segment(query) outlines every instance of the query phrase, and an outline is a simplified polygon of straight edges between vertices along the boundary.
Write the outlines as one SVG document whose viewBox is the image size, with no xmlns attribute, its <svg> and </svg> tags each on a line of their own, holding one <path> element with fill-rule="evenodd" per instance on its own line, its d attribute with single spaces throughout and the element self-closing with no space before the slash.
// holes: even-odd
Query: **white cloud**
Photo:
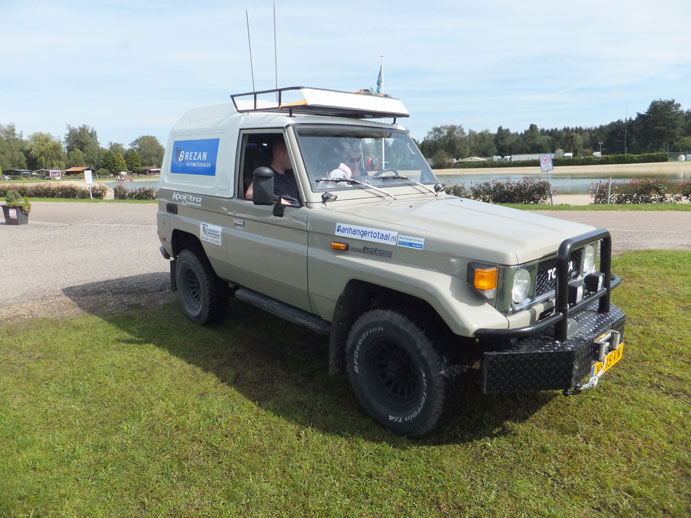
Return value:
<svg viewBox="0 0 691 518">
<path fill-rule="evenodd" d="M 405 101 L 414 117 L 407 122 L 417 139 L 435 124 L 459 123 L 470 129 L 495 129 L 499 124 L 519 131 L 532 122 L 551 126 L 603 123 L 618 117 L 627 100 L 633 106 L 628 115 L 645 110 L 652 99 L 673 97 L 686 108 L 691 107 L 688 22 L 691 18 L 689 1 L 631 2 L 588 1 L 560 6 L 550 2 L 411 2 L 326 2 L 277 0 L 280 86 L 303 84 L 350 90 L 375 85 L 380 56 L 385 55 L 385 89 Z M 89 124 L 97 128 L 102 141 L 129 142 L 141 134 L 154 134 L 164 140 L 169 126 L 190 106 L 228 100 L 229 93 L 251 90 L 244 8 L 249 8 L 256 88 L 271 88 L 274 84 L 273 24 L 271 2 L 252 3 L 232 1 L 158 2 L 62 0 L 31 3 L 12 1 L 3 6 L 4 29 L 1 35 L 0 123 L 13 122 L 27 133 L 46 130 L 62 136 L 66 124 Z"/>
</svg>

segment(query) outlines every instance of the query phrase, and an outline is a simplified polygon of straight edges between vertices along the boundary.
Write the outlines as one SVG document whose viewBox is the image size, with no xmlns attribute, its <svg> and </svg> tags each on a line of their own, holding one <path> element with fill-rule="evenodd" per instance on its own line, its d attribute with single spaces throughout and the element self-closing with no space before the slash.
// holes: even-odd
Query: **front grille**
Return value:
<svg viewBox="0 0 691 518">
<path fill-rule="evenodd" d="M 538 269 L 536 278 L 535 297 L 538 297 L 552 291 L 556 290 L 556 257 L 542 262 L 538 265 Z M 569 261 L 569 279 L 572 280 L 578 278 L 580 272 L 582 253 L 582 248 L 572 252 Z"/>
</svg>

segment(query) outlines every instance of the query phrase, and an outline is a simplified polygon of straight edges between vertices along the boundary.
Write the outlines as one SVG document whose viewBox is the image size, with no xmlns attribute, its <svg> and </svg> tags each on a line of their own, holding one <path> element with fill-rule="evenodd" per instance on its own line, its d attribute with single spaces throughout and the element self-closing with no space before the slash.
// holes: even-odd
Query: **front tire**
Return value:
<svg viewBox="0 0 691 518">
<path fill-rule="evenodd" d="M 217 277 L 204 253 L 201 249 L 193 248 L 183 250 L 176 259 L 175 272 L 175 279 L 183 312 L 187 318 L 198 324 L 203 325 L 215 322 L 225 316 L 228 300 L 228 292 L 226 284 Z"/>
<path fill-rule="evenodd" d="M 445 395 L 445 380 L 442 374 L 442 359 L 425 333 L 419 326 L 402 314 L 391 310 L 376 309 L 364 313 L 355 323 L 350 331 L 346 345 L 346 360 L 349 379 L 354 392 L 366 412 L 378 423 L 398 434 L 409 436 L 419 436 L 428 433 L 438 425 L 444 411 Z"/>
</svg>

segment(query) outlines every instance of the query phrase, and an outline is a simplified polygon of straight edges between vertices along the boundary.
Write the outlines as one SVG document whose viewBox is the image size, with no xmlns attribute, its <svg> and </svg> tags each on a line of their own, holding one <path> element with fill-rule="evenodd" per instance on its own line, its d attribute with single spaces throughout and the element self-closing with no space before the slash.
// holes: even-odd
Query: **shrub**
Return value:
<svg viewBox="0 0 691 518">
<path fill-rule="evenodd" d="M 513 181 L 507 178 L 505 182 L 495 180 L 482 183 L 475 185 L 471 184 L 469 194 L 464 185 L 456 185 L 446 188 L 446 192 L 453 195 L 460 196 L 491 203 L 511 203 L 534 204 L 544 203 L 549 199 L 550 193 L 550 185 L 548 181 L 525 178 L 517 181 Z"/>
<path fill-rule="evenodd" d="M 137 189 L 131 190 L 122 185 L 116 185 L 114 189 L 114 199 L 153 200 L 157 198 L 157 193 L 155 188 L 151 187 L 142 187 Z"/>
<path fill-rule="evenodd" d="M 684 197 L 689 198 L 691 198 L 691 180 L 689 180 L 682 182 L 679 186 L 679 194 Z"/>
<path fill-rule="evenodd" d="M 15 190 L 9 190 L 5 198 L 6 206 L 19 208 L 20 210 L 26 214 L 29 214 L 31 210 L 31 205 L 30 201 L 28 197 L 23 197 L 20 193 Z"/>
<path fill-rule="evenodd" d="M 85 185 L 73 184 L 62 184 L 40 183 L 39 184 L 13 185 L 0 185 L 0 196 L 5 195 L 10 190 L 15 190 L 24 196 L 46 198 L 89 199 L 89 189 Z M 107 186 L 100 184 L 94 184 L 92 187 L 92 194 L 93 198 L 102 199 L 106 196 Z"/>
<path fill-rule="evenodd" d="M 457 184 L 445 188 L 445 192 L 451 195 L 460 197 L 469 198 L 470 196 L 469 192 L 466 189 L 464 184 Z"/>
<path fill-rule="evenodd" d="M 633 204 L 656 203 L 664 203 L 668 201 L 667 194 L 670 186 L 669 183 L 659 179 L 645 179 L 641 180 L 636 180 L 626 183 L 613 184 L 610 202 L 614 204 Z M 608 183 L 603 181 L 595 185 L 594 204 L 606 204 L 608 193 Z"/>
</svg>

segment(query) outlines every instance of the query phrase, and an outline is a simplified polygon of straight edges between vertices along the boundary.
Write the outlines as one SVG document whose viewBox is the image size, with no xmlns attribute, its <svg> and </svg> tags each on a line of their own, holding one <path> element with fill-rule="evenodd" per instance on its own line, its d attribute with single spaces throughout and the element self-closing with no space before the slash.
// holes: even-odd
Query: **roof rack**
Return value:
<svg viewBox="0 0 691 518">
<path fill-rule="evenodd" d="M 373 93 L 367 89 L 356 93 L 333 90 L 298 86 L 230 95 L 237 112 L 276 112 L 287 113 L 291 116 L 297 113 L 356 118 L 361 119 L 394 117 L 394 123 L 397 117 L 408 117 L 409 113 L 401 101 L 392 97 Z"/>
</svg>

